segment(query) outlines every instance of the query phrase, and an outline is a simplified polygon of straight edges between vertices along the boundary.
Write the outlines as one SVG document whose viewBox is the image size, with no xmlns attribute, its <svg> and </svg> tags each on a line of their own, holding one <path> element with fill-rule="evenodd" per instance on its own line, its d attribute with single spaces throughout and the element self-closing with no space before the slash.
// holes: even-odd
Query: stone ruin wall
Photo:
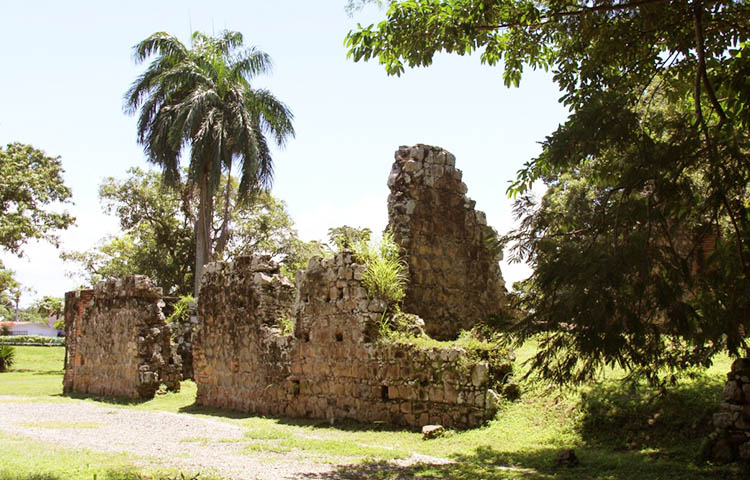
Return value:
<svg viewBox="0 0 750 480">
<path fill-rule="evenodd" d="M 183 318 L 176 318 L 171 321 L 170 326 L 172 334 L 172 342 L 176 353 L 180 358 L 182 369 L 182 380 L 194 379 L 193 364 L 193 350 L 192 343 L 193 333 L 199 326 L 199 322 L 196 311 L 196 305 L 193 300 L 188 307 L 188 314 Z M 164 316 L 168 318 L 174 311 L 174 304 L 179 301 L 179 297 L 164 297 L 165 305 L 163 309 Z"/>
<path fill-rule="evenodd" d="M 211 263 L 204 267 L 198 313 L 201 323 L 200 329 L 193 339 L 193 356 L 194 378 L 198 386 L 197 403 L 223 408 L 262 413 L 276 413 L 263 408 L 271 408 L 279 403 L 285 380 L 289 374 L 287 362 L 289 337 L 281 336 L 278 328 L 274 328 L 282 317 L 291 315 L 291 304 L 293 297 L 293 287 L 289 281 L 279 275 L 278 266 L 261 257 L 239 257 L 233 264 Z"/>
<path fill-rule="evenodd" d="M 742 358 L 734 361 L 731 367 L 725 387 L 722 393 L 721 411 L 714 414 L 712 424 L 715 429 L 704 444 L 702 455 L 707 459 L 722 462 L 728 462 L 738 460 L 750 461 L 750 359 Z"/>
<path fill-rule="evenodd" d="M 498 256 L 487 244 L 497 238 L 497 232 L 487 225 L 485 213 L 474 209 L 475 202 L 466 196 L 467 188 L 462 181 L 462 172 L 455 168 L 455 156 L 440 148 L 420 144 L 415 146 L 398 148 L 388 182 L 391 193 L 388 199 L 389 229 L 393 232 L 395 241 L 403 248 L 409 270 L 409 282 L 403 307 L 404 311 L 416 314 L 424 319 L 427 333 L 436 339 L 454 339 L 462 329 L 468 329 L 492 315 L 507 312 L 506 292 L 498 263 Z"/>
<path fill-rule="evenodd" d="M 200 324 L 196 334 L 193 325 L 184 325 L 193 338 L 187 338 L 179 328 L 172 333 L 162 314 L 161 292 L 140 275 L 101 283 L 92 291 L 66 293 L 67 350 L 65 391 L 142 398 L 152 396 L 161 383 L 178 390 L 181 365 L 169 341 L 171 335 L 186 348 L 191 345 L 198 404 L 255 413 L 326 419 L 352 419 L 366 422 L 379 421 L 414 426 L 437 423 L 450 427 L 474 427 L 494 415 L 498 397 L 492 388 L 501 383 L 490 375 L 487 363 L 469 359 L 464 349 L 453 347 L 421 349 L 409 344 L 375 342 L 385 304 L 369 298 L 360 280 L 365 267 L 355 261 L 349 251 L 330 259 L 314 258 L 297 280 L 297 291 L 280 273 L 278 265 L 261 256 L 237 258 L 234 263 L 216 263 L 206 266 L 198 308 Z M 404 310 L 427 319 L 427 332 L 437 338 L 448 338 L 503 309 L 504 289 L 496 259 L 485 246 L 484 237 L 496 235 L 468 198 L 452 155 L 436 147 L 419 146 L 399 149 L 388 183 L 391 190 L 388 207 L 390 226 L 406 253 L 411 277 Z M 294 335 L 284 335 L 279 328 L 282 318 L 294 324 Z"/>
<path fill-rule="evenodd" d="M 170 341 L 171 331 L 165 320 L 161 310 L 161 289 L 154 286 L 146 276 L 134 275 L 118 280 L 100 281 L 93 290 L 66 293 L 65 300 L 66 346 L 66 360 L 64 380 L 64 392 L 126 397 L 131 398 L 152 398 L 162 383 L 170 390 L 178 391 L 180 387 L 181 369 L 179 357 L 174 355 Z"/>
<path fill-rule="evenodd" d="M 463 350 L 456 347 L 421 349 L 405 344 L 379 344 L 372 341 L 373 328 L 382 316 L 383 302 L 370 300 L 360 280 L 365 266 L 358 263 L 345 251 L 330 259 L 313 258 L 306 271 L 298 276 L 296 299 L 292 304 L 293 287 L 279 272 L 278 266 L 265 257 L 242 257 L 233 263 L 211 263 L 204 272 L 198 307 L 201 327 L 194 345 L 195 380 L 198 386 L 197 404 L 261 414 L 328 419 L 351 419 L 364 422 L 383 421 L 394 424 L 416 426 L 437 423 L 450 427 L 475 427 L 494 415 L 496 396 L 486 363 L 468 361 Z M 278 327 L 279 319 L 291 315 L 296 326 L 292 335 L 283 335 Z"/>
</svg>

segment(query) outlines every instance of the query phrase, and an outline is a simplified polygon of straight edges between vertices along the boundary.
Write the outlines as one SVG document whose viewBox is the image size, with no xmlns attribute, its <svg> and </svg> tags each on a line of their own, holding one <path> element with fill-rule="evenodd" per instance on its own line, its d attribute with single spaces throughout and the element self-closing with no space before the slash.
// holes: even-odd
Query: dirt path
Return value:
<svg viewBox="0 0 750 480">
<path fill-rule="evenodd" d="M 254 479 L 275 479 L 325 476 L 336 467 L 329 464 L 321 464 L 294 454 L 254 453 L 243 453 L 244 430 L 240 427 L 221 421 L 185 414 L 103 407 L 86 402 L 26 402 L 20 397 L 0 396 L 0 431 L 13 435 L 48 442 L 67 448 L 116 453 L 127 452 L 142 458 L 144 465 L 176 468 L 186 473 L 212 473 L 237 480 Z"/>
</svg>

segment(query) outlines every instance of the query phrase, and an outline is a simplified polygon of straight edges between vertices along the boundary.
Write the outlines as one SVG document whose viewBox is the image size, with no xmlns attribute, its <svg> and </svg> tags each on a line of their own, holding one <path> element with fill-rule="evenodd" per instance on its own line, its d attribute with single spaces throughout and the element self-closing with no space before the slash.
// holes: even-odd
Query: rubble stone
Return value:
<svg viewBox="0 0 750 480">
<path fill-rule="evenodd" d="M 437 438 L 443 435 L 445 431 L 444 427 L 441 425 L 426 425 L 422 427 L 423 439 L 432 439 Z"/>
</svg>

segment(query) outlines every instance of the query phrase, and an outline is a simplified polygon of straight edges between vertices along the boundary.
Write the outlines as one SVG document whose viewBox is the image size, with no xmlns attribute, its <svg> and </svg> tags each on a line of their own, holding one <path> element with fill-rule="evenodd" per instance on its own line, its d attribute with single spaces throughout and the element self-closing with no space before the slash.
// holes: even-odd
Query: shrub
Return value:
<svg viewBox="0 0 750 480">
<path fill-rule="evenodd" d="M 172 305 L 173 311 L 166 319 L 167 323 L 179 322 L 182 323 L 188 320 L 191 313 L 191 309 L 190 307 L 191 303 L 195 301 L 194 297 L 192 295 L 180 296 L 179 300 Z"/>
<path fill-rule="evenodd" d="M 11 368 L 15 361 L 15 348 L 11 346 L 5 345 L 0 345 L 0 372 L 4 372 Z"/>
<path fill-rule="evenodd" d="M 360 242 L 354 245 L 354 252 L 358 259 L 365 264 L 367 268 L 362 277 L 362 282 L 371 297 L 384 300 L 388 306 L 392 307 L 402 300 L 405 295 L 405 291 L 407 280 L 407 266 L 400 254 L 400 248 L 395 242 L 390 232 L 385 232 L 380 242 Z"/>
<path fill-rule="evenodd" d="M 287 336 L 292 335 L 294 331 L 295 321 L 294 317 L 289 315 L 285 315 L 280 317 L 278 321 L 278 327 L 280 330 L 281 335 Z"/>
<path fill-rule="evenodd" d="M 36 335 L 13 335 L 11 336 L 0 336 L 0 345 L 33 345 L 56 346 L 61 346 L 65 345 L 65 339 L 61 337 L 51 337 Z"/>
</svg>

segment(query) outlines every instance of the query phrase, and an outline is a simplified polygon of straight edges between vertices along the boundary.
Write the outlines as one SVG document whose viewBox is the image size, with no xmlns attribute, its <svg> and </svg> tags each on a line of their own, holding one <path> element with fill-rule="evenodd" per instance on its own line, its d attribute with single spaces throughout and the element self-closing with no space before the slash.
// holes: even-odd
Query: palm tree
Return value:
<svg viewBox="0 0 750 480">
<path fill-rule="evenodd" d="M 272 181 L 273 165 L 265 135 L 270 135 L 279 147 L 283 147 L 287 139 L 294 136 L 291 111 L 267 90 L 251 88 L 250 81 L 257 75 L 270 72 L 271 60 L 267 54 L 255 48 L 242 48 L 243 37 L 239 32 L 225 31 L 215 37 L 210 37 L 196 31 L 193 35 L 190 49 L 169 33 L 160 32 L 153 34 L 134 47 L 134 58 L 138 65 L 153 55 L 157 55 L 144 73 L 135 80 L 124 99 L 126 113 L 134 114 L 140 109 L 137 127 L 138 139 L 150 161 L 161 166 L 167 183 L 177 183 L 180 177 L 179 162 L 181 154 L 186 147 L 190 149 L 189 180 L 199 191 L 199 208 L 195 231 L 196 239 L 195 296 L 198 295 L 203 266 L 212 259 L 211 221 L 214 207 L 214 199 L 223 172 L 231 173 L 233 162 L 239 163 L 240 171 L 239 196 L 245 202 L 259 189 L 269 187 Z M 226 213 L 223 227 L 229 223 Z"/>
</svg>

